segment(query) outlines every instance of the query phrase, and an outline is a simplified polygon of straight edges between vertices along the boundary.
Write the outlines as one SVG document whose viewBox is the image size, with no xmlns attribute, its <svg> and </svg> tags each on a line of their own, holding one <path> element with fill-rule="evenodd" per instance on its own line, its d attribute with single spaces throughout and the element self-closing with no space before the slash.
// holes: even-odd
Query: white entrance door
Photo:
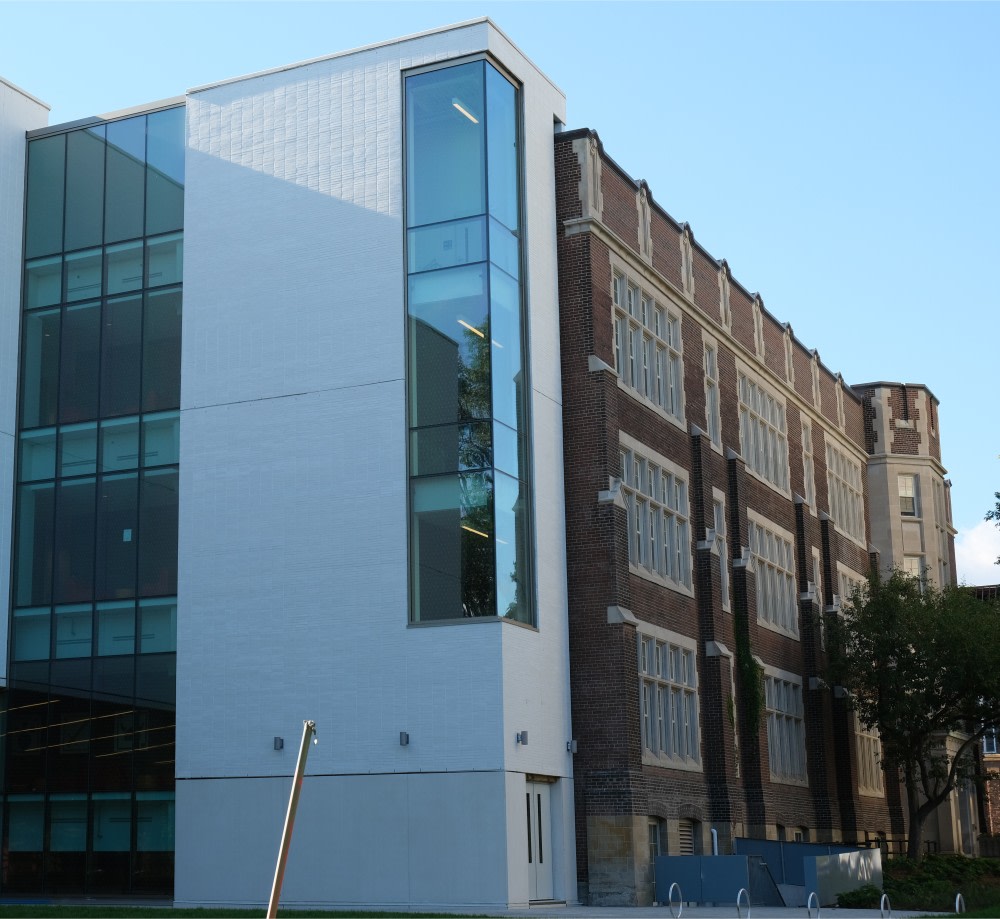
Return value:
<svg viewBox="0 0 1000 919">
<path fill-rule="evenodd" d="M 552 840 L 550 806 L 550 787 L 548 783 L 527 781 L 526 786 L 526 795 L 528 846 L 529 894 L 530 900 L 551 900 L 553 896 Z"/>
</svg>

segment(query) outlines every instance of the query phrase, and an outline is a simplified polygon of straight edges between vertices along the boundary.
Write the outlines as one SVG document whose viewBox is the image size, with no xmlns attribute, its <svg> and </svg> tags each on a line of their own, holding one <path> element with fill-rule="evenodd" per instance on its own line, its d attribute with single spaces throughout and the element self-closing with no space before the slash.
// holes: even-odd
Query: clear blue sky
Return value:
<svg viewBox="0 0 1000 919">
<path fill-rule="evenodd" d="M 959 533 L 959 576 L 971 583 L 1000 582 L 1000 532 L 981 520 L 1000 484 L 998 384 L 1000 209 L 1000 3 L 604 3 L 339 3 L 315 2 L 36 3 L 0 3 L 0 74 L 52 105 L 53 124 L 181 94 L 190 87 L 487 14 L 562 88 L 568 98 L 569 127 L 594 127 L 608 151 L 632 176 L 648 180 L 655 199 L 675 217 L 689 222 L 699 242 L 718 258 L 726 257 L 739 281 L 762 294 L 767 308 L 849 382 L 883 380 L 926 383 L 940 401 L 944 460 L 952 478 L 954 520 Z"/>
</svg>

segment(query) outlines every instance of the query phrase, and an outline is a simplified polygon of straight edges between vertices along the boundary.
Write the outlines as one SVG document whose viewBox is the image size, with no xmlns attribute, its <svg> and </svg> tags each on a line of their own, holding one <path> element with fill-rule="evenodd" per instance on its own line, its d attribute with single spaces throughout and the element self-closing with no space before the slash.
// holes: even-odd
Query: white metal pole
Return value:
<svg viewBox="0 0 1000 919">
<path fill-rule="evenodd" d="M 309 749 L 309 741 L 316 735 L 316 726 L 314 721 L 308 720 L 304 722 L 302 738 L 293 780 L 291 792 L 279 849 L 278 857 L 266 919 L 276 919 L 280 895 L 288 856 L 295 817 Z"/>
</svg>

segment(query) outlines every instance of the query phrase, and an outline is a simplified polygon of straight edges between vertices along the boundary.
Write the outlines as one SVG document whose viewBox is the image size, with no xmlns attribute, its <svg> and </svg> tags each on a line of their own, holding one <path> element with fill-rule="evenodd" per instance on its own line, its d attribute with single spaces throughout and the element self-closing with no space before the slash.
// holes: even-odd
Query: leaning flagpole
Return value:
<svg viewBox="0 0 1000 919">
<path fill-rule="evenodd" d="M 276 919 L 280 896 L 297 808 L 311 739 L 316 743 L 316 726 L 314 721 L 306 720 L 304 724 L 302 738 L 294 775 L 289 802 L 280 843 L 277 863 L 267 913 L 267 919 Z"/>
</svg>

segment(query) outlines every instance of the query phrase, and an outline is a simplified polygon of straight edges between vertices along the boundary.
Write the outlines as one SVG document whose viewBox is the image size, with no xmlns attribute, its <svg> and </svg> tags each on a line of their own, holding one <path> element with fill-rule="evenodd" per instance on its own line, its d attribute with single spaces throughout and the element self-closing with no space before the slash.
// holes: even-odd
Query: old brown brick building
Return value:
<svg viewBox="0 0 1000 919">
<path fill-rule="evenodd" d="M 595 904 L 648 904 L 653 898 L 652 856 L 710 851 L 714 839 L 723 854 L 739 836 L 850 842 L 901 837 L 904 830 L 898 785 L 883 781 L 877 737 L 860 729 L 837 688 L 824 684 L 824 620 L 868 570 L 871 558 L 862 400 L 751 293 L 656 202 L 648 186 L 629 177 L 605 152 L 595 132 L 578 130 L 556 135 L 556 157 L 572 693 L 574 733 L 578 876 L 582 900 Z"/>
</svg>

